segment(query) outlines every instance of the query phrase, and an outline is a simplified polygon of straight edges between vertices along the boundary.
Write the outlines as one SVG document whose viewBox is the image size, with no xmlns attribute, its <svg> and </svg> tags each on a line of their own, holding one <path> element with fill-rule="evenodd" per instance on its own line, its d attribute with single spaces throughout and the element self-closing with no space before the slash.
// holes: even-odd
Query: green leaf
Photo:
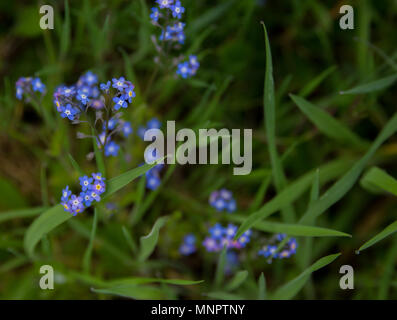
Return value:
<svg viewBox="0 0 397 320">
<path fill-rule="evenodd" d="M 264 221 L 256 222 L 252 227 L 258 230 L 271 233 L 284 233 L 290 236 L 296 236 L 319 237 L 328 237 L 332 236 L 341 237 L 351 237 L 351 235 L 346 233 L 331 229 L 319 227 L 297 224 L 289 224 Z M 240 215 L 235 214 L 233 215 L 226 215 L 226 219 L 236 222 L 240 222 L 240 223 L 245 221 L 245 217 Z"/>
<path fill-rule="evenodd" d="M 300 197 L 311 185 L 317 170 L 314 170 L 304 175 L 294 182 L 293 182 L 275 197 L 266 203 L 262 208 L 248 216 L 239 228 L 235 238 L 240 237 L 245 231 L 254 226 L 259 220 L 264 219 L 282 208 L 288 203 L 292 203 Z M 320 169 L 322 173 L 320 181 L 323 183 L 327 182 L 338 176 L 346 170 L 351 162 L 346 160 L 337 160 L 321 167 Z"/>
<path fill-rule="evenodd" d="M 58 226 L 72 218 L 72 215 L 64 210 L 62 205 L 58 204 L 42 214 L 31 224 L 26 232 L 24 239 L 24 244 L 25 250 L 30 257 L 32 257 L 34 252 L 35 247 L 42 237 Z M 105 198 L 111 195 L 153 167 L 155 164 L 150 165 L 146 164 L 142 166 L 131 170 L 119 176 L 109 180 L 106 185 L 107 190 L 104 197 Z"/>
<path fill-rule="evenodd" d="M 244 300 L 244 298 L 242 296 L 225 292 L 219 291 L 215 291 L 217 292 L 211 292 L 207 294 L 208 297 L 213 299 L 220 300 Z"/>
<path fill-rule="evenodd" d="M 325 70 L 307 84 L 299 93 L 300 96 L 305 97 L 306 97 L 312 93 L 326 78 L 336 70 L 336 66 L 331 66 Z"/>
<path fill-rule="evenodd" d="M 348 143 L 353 146 L 367 147 L 368 143 L 365 142 L 348 128 L 343 124 L 331 116 L 323 110 L 315 106 L 305 99 L 290 93 L 290 97 L 299 108 L 314 124 L 318 129 L 328 137 L 337 141 Z"/>
<path fill-rule="evenodd" d="M 230 0 L 232 1 L 223 2 L 216 6 L 210 9 L 200 16 L 195 18 L 193 22 L 189 24 L 188 29 L 187 27 L 186 33 L 187 35 L 192 34 L 198 34 L 199 31 L 204 28 L 209 27 L 209 25 L 224 14 L 235 2 L 235 0 Z"/>
<path fill-rule="evenodd" d="M 374 191 L 378 191 L 380 190 L 389 192 L 397 197 L 397 180 L 395 179 L 386 172 L 377 167 L 373 167 L 363 177 L 360 182 L 363 187 L 370 190 Z"/>
<path fill-rule="evenodd" d="M 312 273 L 326 266 L 331 263 L 340 256 L 340 253 L 329 255 L 320 259 L 306 269 L 298 276 L 281 287 L 273 294 L 272 299 L 277 300 L 284 300 L 293 298 L 303 287 L 309 278 Z"/>
<path fill-rule="evenodd" d="M 266 281 L 263 272 L 262 272 L 259 278 L 258 283 L 258 300 L 265 300 L 266 298 Z"/>
<path fill-rule="evenodd" d="M 73 167 L 80 176 L 84 176 L 84 173 L 78 164 L 70 153 L 69 152 L 68 156 L 71 163 Z"/>
<path fill-rule="evenodd" d="M 277 150 L 276 143 L 276 122 L 275 99 L 273 72 L 271 49 L 265 24 L 262 22 L 265 37 L 266 57 L 266 63 L 264 87 L 264 95 L 263 99 L 264 107 L 265 127 L 271 163 L 272 173 L 276 189 L 279 194 L 286 186 L 287 182 Z M 295 220 L 295 214 L 290 203 L 289 205 L 284 206 L 283 215 L 287 222 L 291 222 Z"/>
<path fill-rule="evenodd" d="M 85 273 L 89 273 L 91 264 L 91 260 L 93 248 L 93 245 L 96 233 L 98 216 L 98 209 L 94 207 L 94 214 L 92 227 L 89 242 L 83 258 L 83 269 Z"/>
<path fill-rule="evenodd" d="M 108 281 L 108 286 L 129 285 L 143 284 L 156 283 L 162 283 L 174 285 L 194 285 L 199 284 L 204 282 L 204 280 L 196 280 L 176 279 L 151 278 L 136 277 L 134 278 L 127 278 Z"/>
<path fill-rule="evenodd" d="M 65 13 L 64 22 L 62 28 L 62 32 L 60 40 L 60 53 L 61 57 L 65 57 L 67 53 L 69 47 L 70 39 L 70 20 L 69 5 L 68 0 L 65 0 Z"/>
<path fill-rule="evenodd" d="M 223 282 L 224 276 L 225 271 L 224 273 L 226 262 L 226 258 L 227 248 L 225 245 L 219 256 L 216 270 L 214 284 L 216 288 L 219 288 Z"/>
<path fill-rule="evenodd" d="M 225 286 L 226 291 L 231 291 L 239 287 L 246 279 L 248 275 L 248 271 L 244 270 L 237 272 L 227 285 Z"/>
<path fill-rule="evenodd" d="M 37 207 L 35 208 L 22 209 L 18 210 L 8 211 L 0 213 L 0 223 L 10 220 L 16 219 L 19 218 L 23 218 L 32 217 L 37 215 L 41 213 L 47 209 L 46 207 Z"/>
<path fill-rule="evenodd" d="M 363 244 L 358 250 L 357 253 L 359 253 L 364 250 L 372 246 L 378 242 L 389 236 L 397 231 L 397 221 L 394 222 L 388 226 L 382 231 Z"/>
<path fill-rule="evenodd" d="M 322 214 L 324 212 L 335 203 L 339 201 L 353 186 L 356 182 L 367 164 L 379 147 L 391 136 L 397 131 L 397 114 L 395 114 L 388 122 L 364 156 L 342 177 L 337 181 L 317 200 L 312 203 L 312 204 L 303 216 L 300 221 L 303 224 Z"/>
<path fill-rule="evenodd" d="M 135 285 L 123 285 L 104 289 L 96 289 L 92 288 L 91 290 L 96 293 L 107 294 L 119 296 L 129 298 L 135 299 L 150 300 L 162 300 L 166 299 L 166 297 L 162 290 L 156 287 L 149 286 Z"/>
<path fill-rule="evenodd" d="M 341 93 L 339 94 L 363 94 L 381 90 L 386 88 L 392 85 L 397 79 L 397 74 L 392 75 L 372 82 L 361 85 L 360 85 L 349 90 L 339 92 Z"/>
<path fill-rule="evenodd" d="M 141 262 L 145 261 L 152 253 L 157 245 L 159 234 L 160 229 L 163 227 L 167 220 L 167 217 L 160 217 L 155 223 L 150 233 L 146 236 L 141 237 L 140 240 L 140 252 L 138 260 Z"/>
</svg>

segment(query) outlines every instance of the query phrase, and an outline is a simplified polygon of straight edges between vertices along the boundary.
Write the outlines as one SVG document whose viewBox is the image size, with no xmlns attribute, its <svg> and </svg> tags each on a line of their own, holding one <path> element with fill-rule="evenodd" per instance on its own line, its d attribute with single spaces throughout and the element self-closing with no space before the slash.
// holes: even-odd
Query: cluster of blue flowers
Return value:
<svg viewBox="0 0 397 320">
<path fill-rule="evenodd" d="M 99 202 L 101 199 L 101 194 L 105 192 L 106 188 L 105 182 L 105 178 L 99 173 L 93 173 L 92 177 L 84 176 L 79 178 L 81 189 L 81 191 L 79 195 L 72 194 L 72 193 L 68 186 L 62 191 L 61 202 L 63 206 L 65 211 L 70 212 L 74 216 L 82 212 L 94 202 Z"/>
<path fill-rule="evenodd" d="M 232 192 L 226 189 L 220 189 L 222 190 L 212 192 L 209 198 L 209 204 L 213 207 L 218 211 L 220 212 L 222 211 L 226 211 L 230 213 L 234 212 L 237 208 L 236 202 L 233 196 Z"/>
<path fill-rule="evenodd" d="M 178 64 L 176 73 L 185 79 L 195 75 L 200 65 L 195 55 L 190 55 L 188 60 L 180 63 Z"/>
<path fill-rule="evenodd" d="M 210 236 L 205 238 L 203 242 L 203 246 L 205 247 L 208 252 L 217 252 L 222 250 L 225 245 L 228 249 L 232 248 L 239 249 L 244 248 L 250 241 L 250 237 L 253 231 L 248 230 L 240 237 L 236 240 L 232 240 L 236 234 L 238 228 L 234 224 L 228 224 L 227 228 L 218 223 L 209 229 Z"/>
<path fill-rule="evenodd" d="M 152 7 L 150 16 L 152 23 L 162 29 L 159 39 L 162 42 L 170 42 L 178 45 L 173 48 L 178 48 L 185 43 L 185 31 L 184 33 L 185 23 L 181 22 L 182 14 L 186 11 L 179 0 L 155 0 L 159 7 Z M 176 59 L 177 69 L 175 73 L 185 79 L 194 76 L 199 68 L 199 64 L 195 55 L 190 55 L 187 61 L 180 62 L 182 59 Z M 163 50 L 158 46 L 156 46 L 159 51 Z"/>
<path fill-rule="evenodd" d="M 120 118 L 120 113 L 116 113 L 122 108 L 126 109 L 136 95 L 134 91 L 134 85 L 123 77 L 113 79 L 104 83 L 99 84 L 97 75 L 89 71 L 81 76 L 75 85 L 69 86 L 60 86 L 55 90 L 53 102 L 62 118 L 67 118 L 77 124 L 80 116 L 86 115 L 90 108 L 94 109 L 96 113 L 96 120 L 93 126 L 94 128 L 98 120 L 102 120 L 102 125 L 100 132 L 97 136 L 97 141 L 99 148 L 104 148 L 104 152 L 105 156 L 117 156 L 119 151 L 120 147 L 112 138 L 116 132 L 121 132 L 126 139 L 133 131 L 131 123 Z M 106 114 L 111 116 L 109 119 L 103 119 L 102 109 L 106 110 Z M 107 106 L 105 101 L 113 101 L 112 106 Z"/>
<path fill-rule="evenodd" d="M 258 255 L 262 255 L 266 258 L 272 258 L 279 259 L 288 258 L 295 254 L 296 253 L 297 245 L 298 247 L 297 242 L 295 238 L 290 238 L 287 242 L 279 252 L 277 252 L 278 244 L 286 238 L 286 234 L 278 234 L 272 239 L 271 244 L 268 244 L 262 247 L 262 249 L 258 251 Z"/>
<path fill-rule="evenodd" d="M 25 94 L 27 102 L 31 100 L 36 92 L 40 92 L 41 96 L 44 96 L 46 91 L 46 87 L 42 82 L 40 78 L 36 77 L 35 78 L 31 77 L 22 77 L 17 80 L 16 84 L 16 98 L 20 100 L 24 99 L 23 98 L 24 93 Z"/>
<path fill-rule="evenodd" d="M 180 254 L 185 255 L 190 255 L 195 252 L 196 252 L 196 247 L 195 245 L 196 241 L 196 237 L 192 234 L 188 234 L 184 237 L 183 242 L 179 248 L 179 250 Z"/>
</svg>

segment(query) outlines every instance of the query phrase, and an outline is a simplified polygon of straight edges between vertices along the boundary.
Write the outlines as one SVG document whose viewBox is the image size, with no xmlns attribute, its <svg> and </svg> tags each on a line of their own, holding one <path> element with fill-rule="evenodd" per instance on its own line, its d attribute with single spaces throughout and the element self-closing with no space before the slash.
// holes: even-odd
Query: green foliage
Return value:
<svg viewBox="0 0 397 320">
<path fill-rule="evenodd" d="M 330 1 L 300 1 L 206 0 L 185 2 L 186 41 L 179 51 L 163 51 L 176 59 L 195 53 L 201 63 L 197 75 L 189 79 L 178 79 L 171 65 L 158 65 L 155 58 L 158 54 L 151 37 L 158 39 L 159 31 L 148 19 L 154 0 L 124 1 L 48 1 L 55 11 L 55 30 L 40 30 L 38 6 L 8 1 L 1 1 L 0 47 L 0 191 L 0 299 L 7 299 L 233 299 L 396 299 L 395 284 L 397 213 L 397 146 L 396 142 L 397 118 L 395 114 L 397 57 L 395 45 L 395 5 L 393 0 L 356 2 L 355 30 L 341 31 L 338 25 L 337 5 Z M 176 120 L 177 128 L 191 128 L 196 132 L 202 128 L 253 129 L 253 170 L 249 176 L 233 176 L 231 165 L 166 165 L 161 174 L 161 186 L 154 191 L 147 189 L 145 173 L 152 166 L 142 164 L 145 144 L 135 132 L 153 117 L 160 119 L 164 129 L 166 120 Z M 71 85 L 88 69 L 98 74 L 99 82 L 123 75 L 135 85 L 136 98 L 130 107 L 122 112 L 122 118 L 132 123 L 134 134 L 124 140 L 119 157 L 105 157 L 92 131 L 84 124 L 74 125 L 59 116 L 52 103 L 53 92 L 59 84 Z M 78 176 L 100 171 L 107 179 L 107 190 L 101 202 L 75 217 L 64 211 L 59 202 L 61 191 L 68 184 L 73 191 Z M 210 226 L 218 223 L 238 225 L 237 238 L 250 228 L 253 232 L 250 243 L 238 252 L 238 265 L 234 266 L 228 259 L 227 251 L 206 252 L 202 245 Z M 297 239 L 297 254 L 289 259 L 274 259 L 270 265 L 257 251 L 277 232 Z M 40 76 L 48 89 L 43 101 L 23 102 L 15 98 L 15 80 L 27 76 Z M 231 189 L 237 201 L 238 211 L 233 214 L 215 212 L 207 203 L 211 192 L 222 188 Z M 339 288 L 338 269 L 342 261 L 355 267 L 356 290 L 342 292 Z M 37 290 L 38 270 L 43 263 L 53 265 L 56 276 L 55 290 Z M 182 240 L 187 233 L 195 234 L 197 252 L 187 257 L 178 253 Z M 90 138 L 75 139 L 78 132 Z"/>
</svg>

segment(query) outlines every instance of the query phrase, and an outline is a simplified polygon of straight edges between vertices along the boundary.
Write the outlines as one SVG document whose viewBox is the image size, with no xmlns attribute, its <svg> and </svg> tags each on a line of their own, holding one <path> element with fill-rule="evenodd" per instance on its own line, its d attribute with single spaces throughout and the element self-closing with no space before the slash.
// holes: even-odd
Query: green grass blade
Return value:
<svg viewBox="0 0 397 320">
<path fill-rule="evenodd" d="M 112 295 L 141 300 L 159 300 L 166 299 L 164 292 L 160 289 L 156 287 L 149 286 L 135 285 L 123 285 L 104 289 L 98 289 L 92 288 L 91 290 L 96 293 L 107 294 Z"/>
<path fill-rule="evenodd" d="M 0 223 L 11 220 L 19 218 L 24 218 L 33 217 L 39 214 L 48 209 L 47 207 L 37 207 L 35 208 L 22 209 L 18 210 L 8 211 L 0 213 Z"/>
<path fill-rule="evenodd" d="M 89 273 L 91 264 L 91 260 L 93 248 L 93 246 L 95 238 L 97 226 L 98 216 L 98 209 L 94 207 L 94 214 L 92 227 L 88 246 L 85 252 L 83 259 L 83 270 L 85 273 Z"/>
<path fill-rule="evenodd" d="M 378 190 L 386 191 L 396 196 L 397 196 L 397 180 L 395 179 L 386 172 L 377 167 L 373 167 L 363 177 L 360 182 L 362 186 L 366 189 L 374 191 L 380 191 Z"/>
<path fill-rule="evenodd" d="M 395 74 L 390 76 L 389 76 L 372 82 L 361 85 L 360 85 L 349 90 L 339 92 L 341 93 L 339 94 L 362 94 L 369 93 L 381 90 L 386 88 L 392 85 L 397 79 L 397 75 Z"/>
<path fill-rule="evenodd" d="M 352 237 L 349 234 L 335 230 L 326 228 L 305 225 L 297 224 L 290 224 L 264 221 L 260 221 L 255 223 L 252 227 L 258 230 L 271 233 L 284 233 L 290 236 L 316 237 L 328 237 L 332 236 L 337 237 Z M 227 215 L 225 218 L 231 221 L 236 222 L 243 222 L 245 219 L 245 217 L 240 215 L 235 214 L 233 215 Z"/>
<path fill-rule="evenodd" d="M 299 108 L 316 126 L 320 131 L 328 137 L 336 140 L 342 142 L 348 143 L 353 146 L 358 146 L 365 147 L 369 144 L 365 142 L 358 136 L 343 124 L 328 114 L 328 113 L 312 104 L 308 101 L 298 96 L 291 94 L 290 97 Z"/>
<path fill-rule="evenodd" d="M 133 253 L 135 254 L 138 250 L 137 246 L 134 241 L 130 233 L 126 227 L 124 226 L 122 226 L 122 231 L 127 243 L 130 248 L 132 252 Z"/>
<path fill-rule="evenodd" d="M 281 192 L 286 186 L 287 182 L 277 150 L 276 143 L 276 125 L 275 94 L 273 74 L 273 70 L 271 49 L 265 24 L 262 22 L 265 37 L 266 57 L 266 63 L 264 87 L 264 93 L 263 102 L 265 122 L 265 128 L 267 139 L 268 147 L 271 163 L 273 178 L 277 192 Z M 291 204 L 289 204 L 283 208 L 283 214 L 285 222 L 293 222 L 295 219 L 295 214 Z"/>
<path fill-rule="evenodd" d="M 138 259 L 141 262 L 145 261 L 152 253 L 157 245 L 159 234 L 160 229 L 163 227 L 167 220 L 167 217 L 160 217 L 155 223 L 150 233 L 147 235 L 140 238 L 140 251 Z"/>
<path fill-rule="evenodd" d="M 292 203 L 300 197 L 311 185 L 316 172 L 315 170 L 314 170 L 304 175 L 294 182 L 293 182 L 274 198 L 265 204 L 262 208 L 248 216 L 239 228 L 235 238 L 240 237 L 245 231 L 254 226 L 260 220 L 264 219 L 284 207 L 287 203 Z M 347 169 L 351 162 L 346 160 L 337 160 L 326 165 L 320 168 L 322 175 L 320 176 L 322 184 L 337 177 Z"/>
<path fill-rule="evenodd" d="M 32 257 L 34 252 L 35 247 L 42 237 L 55 228 L 73 217 L 72 215 L 64 210 L 61 204 L 58 204 L 40 215 L 29 227 L 24 238 L 24 244 L 25 250 L 30 257 Z M 142 166 L 131 170 L 119 176 L 109 180 L 107 183 L 107 189 L 105 198 L 111 195 L 135 179 L 143 174 L 155 165 L 155 164 L 150 165 L 146 164 Z"/>
<path fill-rule="evenodd" d="M 215 288 L 220 288 L 224 278 L 224 273 L 226 263 L 226 259 L 227 247 L 225 246 L 222 250 L 219 256 L 218 262 L 216 270 L 214 282 Z"/>
<path fill-rule="evenodd" d="M 358 179 L 368 162 L 380 146 L 391 136 L 397 131 L 397 114 L 395 114 L 385 126 L 365 155 L 342 177 L 331 186 L 318 200 L 314 202 L 306 212 L 300 221 L 304 224 L 307 222 L 320 215 L 335 203 L 337 202 L 351 189 Z"/>
<path fill-rule="evenodd" d="M 248 275 L 248 271 L 244 270 L 237 272 L 227 285 L 226 284 L 225 290 L 227 291 L 231 291 L 237 289 L 246 279 Z"/>
<path fill-rule="evenodd" d="M 69 152 L 68 156 L 71 163 L 73 167 L 80 176 L 84 176 L 84 173 L 78 164 L 70 153 Z"/>
<path fill-rule="evenodd" d="M 340 256 L 340 252 L 336 254 L 332 254 L 322 258 L 317 261 L 312 265 L 305 270 L 298 276 L 281 287 L 273 294 L 272 299 L 279 300 L 284 300 L 293 298 L 303 287 L 309 278 L 312 273 L 326 266 L 331 263 Z"/>
<path fill-rule="evenodd" d="M 266 280 L 264 276 L 263 272 L 262 272 L 259 278 L 258 283 L 258 300 L 265 300 L 266 298 Z"/>
<path fill-rule="evenodd" d="M 336 66 L 331 66 L 325 70 L 312 80 L 299 92 L 299 96 L 304 97 L 304 98 L 311 94 L 326 78 L 336 70 Z"/>
<path fill-rule="evenodd" d="M 397 231 L 397 221 L 395 221 L 375 236 L 373 237 L 362 245 L 357 251 L 357 253 L 359 253 L 364 250 L 372 246 L 378 242 L 389 236 Z"/>
<path fill-rule="evenodd" d="M 70 29 L 71 31 L 70 19 L 69 4 L 68 0 L 65 0 L 65 13 L 64 22 L 62 28 L 61 40 L 60 45 L 60 54 L 62 58 L 66 56 L 69 47 L 70 39 Z"/>
</svg>

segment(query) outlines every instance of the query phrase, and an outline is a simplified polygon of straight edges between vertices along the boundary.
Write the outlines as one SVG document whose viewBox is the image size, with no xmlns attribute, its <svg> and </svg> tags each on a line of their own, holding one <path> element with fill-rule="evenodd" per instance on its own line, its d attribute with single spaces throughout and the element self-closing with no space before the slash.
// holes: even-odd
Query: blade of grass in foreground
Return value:
<svg viewBox="0 0 397 320">
<path fill-rule="evenodd" d="M 93 248 L 93 243 L 95 238 L 97 226 L 98 215 L 97 211 L 99 210 L 96 208 L 94 208 L 94 214 L 93 221 L 89 243 L 84 255 L 83 260 L 83 269 L 85 273 L 89 273 L 91 264 L 91 260 Z"/>
<path fill-rule="evenodd" d="M 73 217 L 70 213 L 66 212 L 61 204 L 58 204 L 40 215 L 29 227 L 26 232 L 24 239 L 24 246 L 25 250 L 30 257 L 32 257 L 34 252 L 35 247 L 43 236 L 55 228 Z M 142 166 L 131 170 L 119 176 L 109 180 L 107 183 L 107 190 L 104 197 L 105 198 L 114 193 L 153 167 L 155 164 L 150 165 L 146 164 Z"/>
<path fill-rule="evenodd" d="M 368 147 L 368 143 L 364 141 L 358 136 L 343 124 L 334 118 L 323 110 L 317 107 L 305 99 L 290 93 L 290 97 L 299 108 L 316 126 L 322 133 L 329 137 L 338 141 L 348 143 L 352 146 L 357 147 Z"/>
<path fill-rule="evenodd" d="M 331 263 L 340 256 L 340 253 L 329 255 L 318 260 L 314 264 L 309 267 L 298 276 L 281 287 L 272 295 L 272 299 L 277 300 L 284 300 L 293 298 L 304 286 L 307 281 L 312 273 L 326 266 Z"/>
<path fill-rule="evenodd" d="M 328 237 L 332 236 L 341 237 L 351 237 L 351 235 L 346 233 L 331 229 L 306 225 L 278 223 L 276 222 L 260 221 L 262 222 L 256 222 L 252 227 L 258 230 L 271 233 L 285 233 L 286 235 L 293 236 L 319 237 Z M 244 216 L 233 214 L 235 215 L 227 215 L 224 217 L 228 220 L 241 223 L 245 220 Z"/>
<path fill-rule="evenodd" d="M 162 228 L 166 222 L 167 221 L 167 217 L 162 217 L 157 220 L 149 234 L 140 238 L 140 246 L 141 244 L 140 252 L 138 260 L 141 262 L 145 261 L 151 254 L 155 248 L 157 244 L 159 235 L 160 228 Z"/>
<path fill-rule="evenodd" d="M 312 203 L 312 204 L 303 216 L 300 221 L 303 224 L 322 214 L 324 212 L 335 203 L 337 202 L 351 189 L 358 179 L 368 162 L 380 146 L 391 136 L 397 131 L 397 114 L 395 114 L 388 122 L 364 156 L 342 177 L 337 181 L 317 200 Z"/>
<path fill-rule="evenodd" d="M 22 209 L 18 210 L 8 211 L 0 213 L 0 223 L 10 220 L 20 218 L 26 218 L 35 216 L 41 213 L 47 209 L 49 209 L 46 207 L 38 207 L 34 208 Z"/>
<path fill-rule="evenodd" d="M 341 93 L 339 94 L 363 94 L 381 90 L 386 88 L 392 85 L 397 79 L 397 75 L 395 74 L 390 76 L 371 82 L 366 84 L 360 85 L 349 90 L 339 92 Z"/>
<path fill-rule="evenodd" d="M 135 285 L 122 285 L 118 286 L 104 289 L 98 289 L 92 288 L 91 290 L 96 293 L 106 294 L 119 296 L 129 298 L 135 299 L 152 300 L 161 300 L 166 299 L 164 292 L 160 289 L 156 287 L 151 286 Z"/>
<path fill-rule="evenodd" d="M 275 197 L 266 203 L 262 208 L 248 216 L 239 228 L 235 238 L 236 239 L 242 235 L 245 231 L 254 226 L 259 220 L 264 219 L 282 208 L 288 203 L 292 203 L 298 199 L 311 185 L 317 170 L 310 171 L 312 172 L 307 173 L 289 185 L 280 193 Z M 350 160 L 342 159 L 344 160 L 336 160 L 324 166 L 320 167 L 321 172 L 320 183 L 323 184 L 337 177 L 347 170 L 351 164 Z"/>
<path fill-rule="evenodd" d="M 357 255 L 358 254 L 362 251 L 372 246 L 378 242 L 382 240 L 388 236 L 396 232 L 397 230 L 397 221 L 394 222 L 388 226 L 382 231 L 363 244 L 357 251 Z"/>
<path fill-rule="evenodd" d="M 279 194 L 286 186 L 287 182 L 277 150 L 276 143 L 276 122 L 275 99 L 273 72 L 271 49 L 265 24 L 261 21 L 264 30 L 266 51 L 266 67 L 265 71 L 264 94 L 263 100 L 264 106 L 265 127 L 271 164 L 273 178 L 276 189 Z M 287 204 L 282 211 L 283 217 L 286 222 L 293 222 L 295 219 L 295 214 L 291 204 Z"/>
<path fill-rule="evenodd" d="M 384 171 L 377 167 L 373 167 L 363 177 L 360 182 L 363 187 L 367 189 L 375 191 L 382 190 L 389 192 L 397 197 L 397 180 Z"/>
<path fill-rule="evenodd" d="M 244 270 L 237 272 L 227 285 L 226 284 L 225 290 L 227 291 L 231 291 L 238 288 L 246 279 L 248 275 L 248 271 Z"/>
<path fill-rule="evenodd" d="M 259 278 L 258 283 L 258 300 L 265 300 L 266 298 L 266 281 L 263 272 L 262 272 Z"/>
</svg>

